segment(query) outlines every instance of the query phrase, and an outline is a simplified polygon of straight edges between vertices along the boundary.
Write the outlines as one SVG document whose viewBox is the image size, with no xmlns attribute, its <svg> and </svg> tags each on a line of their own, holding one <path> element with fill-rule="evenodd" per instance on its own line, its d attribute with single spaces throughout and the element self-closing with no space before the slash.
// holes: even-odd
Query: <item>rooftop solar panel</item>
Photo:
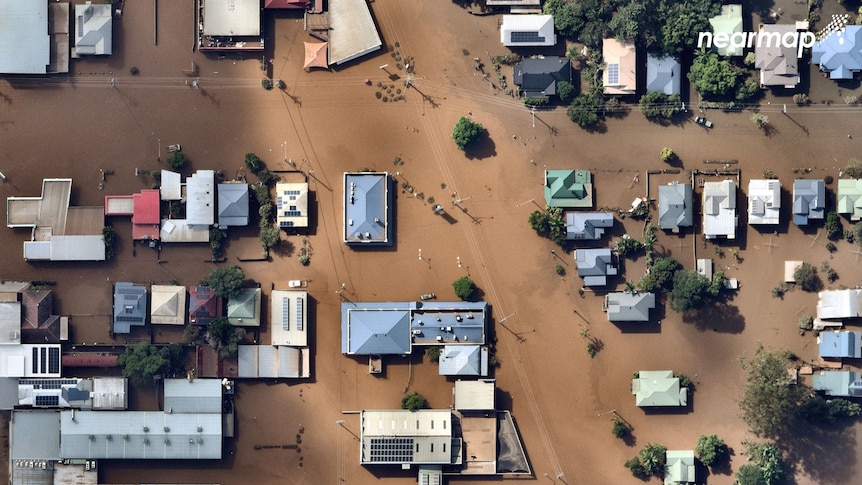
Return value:
<svg viewBox="0 0 862 485">
<path fill-rule="evenodd" d="M 303 315 L 303 301 L 300 297 L 298 300 L 297 298 L 296 321 L 296 328 L 298 331 L 302 331 L 304 326 Z"/>
<path fill-rule="evenodd" d="M 282 298 L 282 327 L 284 331 L 289 331 L 289 298 Z"/>
<path fill-rule="evenodd" d="M 608 72 L 608 82 L 612 85 L 619 84 L 619 64 L 608 64 L 607 68 Z"/>
</svg>

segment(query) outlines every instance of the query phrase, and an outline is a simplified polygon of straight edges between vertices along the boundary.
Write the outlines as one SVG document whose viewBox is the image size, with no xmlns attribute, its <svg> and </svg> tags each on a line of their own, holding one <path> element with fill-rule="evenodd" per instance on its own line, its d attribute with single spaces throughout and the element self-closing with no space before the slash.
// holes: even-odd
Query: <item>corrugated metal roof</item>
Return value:
<svg viewBox="0 0 862 485">
<path fill-rule="evenodd" d="M 306 290 L 273 290 L 270 297 L 271 344 L 303 347 L 307 345 L 308 335 L 307 307 L 308 301 Z"/>
<path fill-rule="evenodd" d="M 220 379 L 196 379 L 192 380 L 182 379 L 165 379 L 164 384 L 164 409 L 176 414 L 213 413 L 220 413 L 222 408 L 222 385 Z"/>
<path fill-rule="evenodd" d="M 456 380 L 454 388 L 454 409 L 461 411 L 482 411 L 495 409 L 495 379 L 481 379 L 476 381 Z"/>
<path fill-rule="evenodd" d="M 132 222 L 135 224 L 158 224 L 160 221 L 160 191 L 157 189 L 144 189 L 139 193 L 133 194 L 133 211 Z"/>
<path fill-rule="evenodd" d="M 45 74 L 50 61 L 50 38 L 48 32 L 48 2 L 41 1 L 0 0 L 0 73 L 13 74 Z"/>
<path fill-rule="evenodd" d="M 364 0 L 330 0 L 328 4 L 330 25 L 329 54 L 329 63 L 338 65 L 381 48 L 382 43 L 371 13 L 369 4 Z"/>
<path fill-rule="evenodd" d="M 218 185 L 218 223 L 222 226 L 244 226 L 248 225 L 249 219 L 249 186 L 245 183 L 222 183 Z"/>
<path fill-rule="evenodd" d="M 361 463 L 428 463 L 449 464 L 452 460 L 452 415 L 450 410 L 363 410 L 360 415 L 361 425 Z M 392 445 L 402 448 L 395 450 Z"/>
<path fill-rule="evenodd" d="M 56 411 L 43 411 L 17 410 L 12 412 L 10 427 L 10 458 L 14 460 L 18 459 L 39 460 L 57 460 L 61 459 L 60 448 L 60 414 Z"/>
<path fill-rule="evenodd" d="M 256 378 L 259 376 L 258 363 L 258 356 L 259 346 L 255 345 L 238 345 L 238 377 L 243 378 Z"/>
</svg>

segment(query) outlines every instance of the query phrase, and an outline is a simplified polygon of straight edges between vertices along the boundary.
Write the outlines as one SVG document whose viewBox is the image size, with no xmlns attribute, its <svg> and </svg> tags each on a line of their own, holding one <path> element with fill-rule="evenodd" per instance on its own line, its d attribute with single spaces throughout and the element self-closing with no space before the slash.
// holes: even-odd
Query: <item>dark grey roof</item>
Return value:
<svg viewBox="0 0 862 485">
<path fill-rule="evenodd" d="M 692 225 L 693 221 L 693 199 L 692 186 L 689 184 L 681 184 L 674 182 L 669 185 L 660 185 L 658 201 L 659 205 L 659 227 L 662 229 L 669 229 L 677 232 L 679 227 L 688 227 Z"/>
<path fill-rule="evenodd" d="M 514 66 L 513 83 L 521 88 L 526 97 L 543 97 L 557 94 L 557 82 L 563 81 L 571 82 L 571 64 L 568 59 L 555 56 L 547 56 L 541 59 L 527 58 Z"/>
<path fill-rule="evenodd" d="M 578 249 L 574 252 L 579 276 L 583 277 L 585 286 L 602 286 L 607 284 L 607 276 L 616 275 L 618 270 L 611 248 L 597 248 L 593 249 Z"/>
<path fill-rule="evenodd" d="M 566 221 L 567 239 L 572 240 L 597 240 L 601 238 L 604 233 L 604 229 L 612 227 L 614 222 L 613 214 L 609 212 L 566 212 Z"/>
<path fill-rule="evenodd" d="M 669 95 L 680 94 L 681 84 L 681 66 L 677 58 L 672 56 L 651 54 L 647 55 L 647 92 L 657 92 Z"/>
<path fill-rule="evenodd" d="M 114 288 L 114 306 L 113 323 L 114 333 L 130 333 L 132 326 L 144 326 L 146 322 L 147 313 L 147 292 L 146 287 L 128 282 L 117 282 Z"/>
<path fill-rule="evenodd" d="M 248 184 L 244 183 L 220 183 L 218 187 L 218 222 L 220 226 L 243 226 L 248 225 L 249 219 L 249 191 Z"/>
<path fill-rule="evenodd" d="M 825 210 L 825 185 L 823 179 L 795 179 L 793 186 L 793 211 L 794 223 L 801 226 L 807 225 L 810 219 L 823 219 Z"/>
</svg>

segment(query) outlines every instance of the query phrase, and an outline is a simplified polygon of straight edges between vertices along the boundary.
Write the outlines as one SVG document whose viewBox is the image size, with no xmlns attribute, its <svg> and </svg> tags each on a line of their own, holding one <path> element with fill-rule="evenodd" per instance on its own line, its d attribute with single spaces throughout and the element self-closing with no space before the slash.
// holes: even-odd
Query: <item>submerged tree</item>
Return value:
<svg viewBox="0 0 862 485">
<path fill-rule="evenodd" d="M 481 124 L 473 122 L 468 117 L 461 117 L 456 124 L 453 130 L 452 136 L 455 143 L 458 148 L 463 151 L 473 145 L 483 133 L 484 129 Z"/>
<path fill-rule="evenodd" d="M 787 371 L 792 354 L 787 350 L 766 349 L 760 345 L 751 358 L 740 358 L 740 363 L 743 369 L 748 372 L 744 393 L 739 402 L 743 420 L 747 423 L 752 432 L 758 435 L 770 437 L 775 435 L 785 427 L 789 418 L 796 410 L 802 394 L 801 388 L 790 383 Z"/>
</svg>

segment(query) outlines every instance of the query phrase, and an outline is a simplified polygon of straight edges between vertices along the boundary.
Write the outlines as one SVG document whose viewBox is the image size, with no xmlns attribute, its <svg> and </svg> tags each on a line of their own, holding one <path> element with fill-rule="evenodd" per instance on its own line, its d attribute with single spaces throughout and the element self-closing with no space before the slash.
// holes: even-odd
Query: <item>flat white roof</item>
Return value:
<svg viewBox="0 0 862 485">
<path fill-rule="evenodd" d="M 307 290 L 273 290 L 270 297 L 271 309 L 270 315 L 272 336 L 271 345 L 302 347 L 307 345 L 308 328 L 307 313 Z"/>
<path fill-rule="evenodd" d="M 187 220 L 190 225 L 212 225 L 215 221 L 214 211 L 215 201 L 215 172 L 212 170 L 199 170 L 186 180 L 186 216 Z"/>
<path fill-rule="evenodd" d="M 159 239 L 164 242 L 209 242 L 209 225 L 193 225 L 184 219 L 164 219 L 162 222 Z"/>
<path fill-rule="evenodd" d="M 381 48 L 382 44 L 380 37 L 371 15 L 369 4 L 364 0 L 330 0 L 329 5 L 330 34 L 329 45 L 329 63 L 338 65 L 374 51 Z"/>
<path fill-rule="evenodd" d="M 261 7 L 260 0 L 201 0 L 203 12 L 202 21 L 204 35 L 219 36 L 257 36 L 261 34 Z"/>
<path fill-rule="evenodd" d="M 179 200 L 182 198 L 181 189 L 181 176 L 179 173 L 167 170 L 161 170 L 160 185 L 160 190 L 161 200 Z"/>
<path fill-rule="evenodd" d="M 45 74 L 50 63 L 50 38 L 48 32 L 48 0 L 0 0 L 0 73 L 15 74 Z"/>
</svg>

